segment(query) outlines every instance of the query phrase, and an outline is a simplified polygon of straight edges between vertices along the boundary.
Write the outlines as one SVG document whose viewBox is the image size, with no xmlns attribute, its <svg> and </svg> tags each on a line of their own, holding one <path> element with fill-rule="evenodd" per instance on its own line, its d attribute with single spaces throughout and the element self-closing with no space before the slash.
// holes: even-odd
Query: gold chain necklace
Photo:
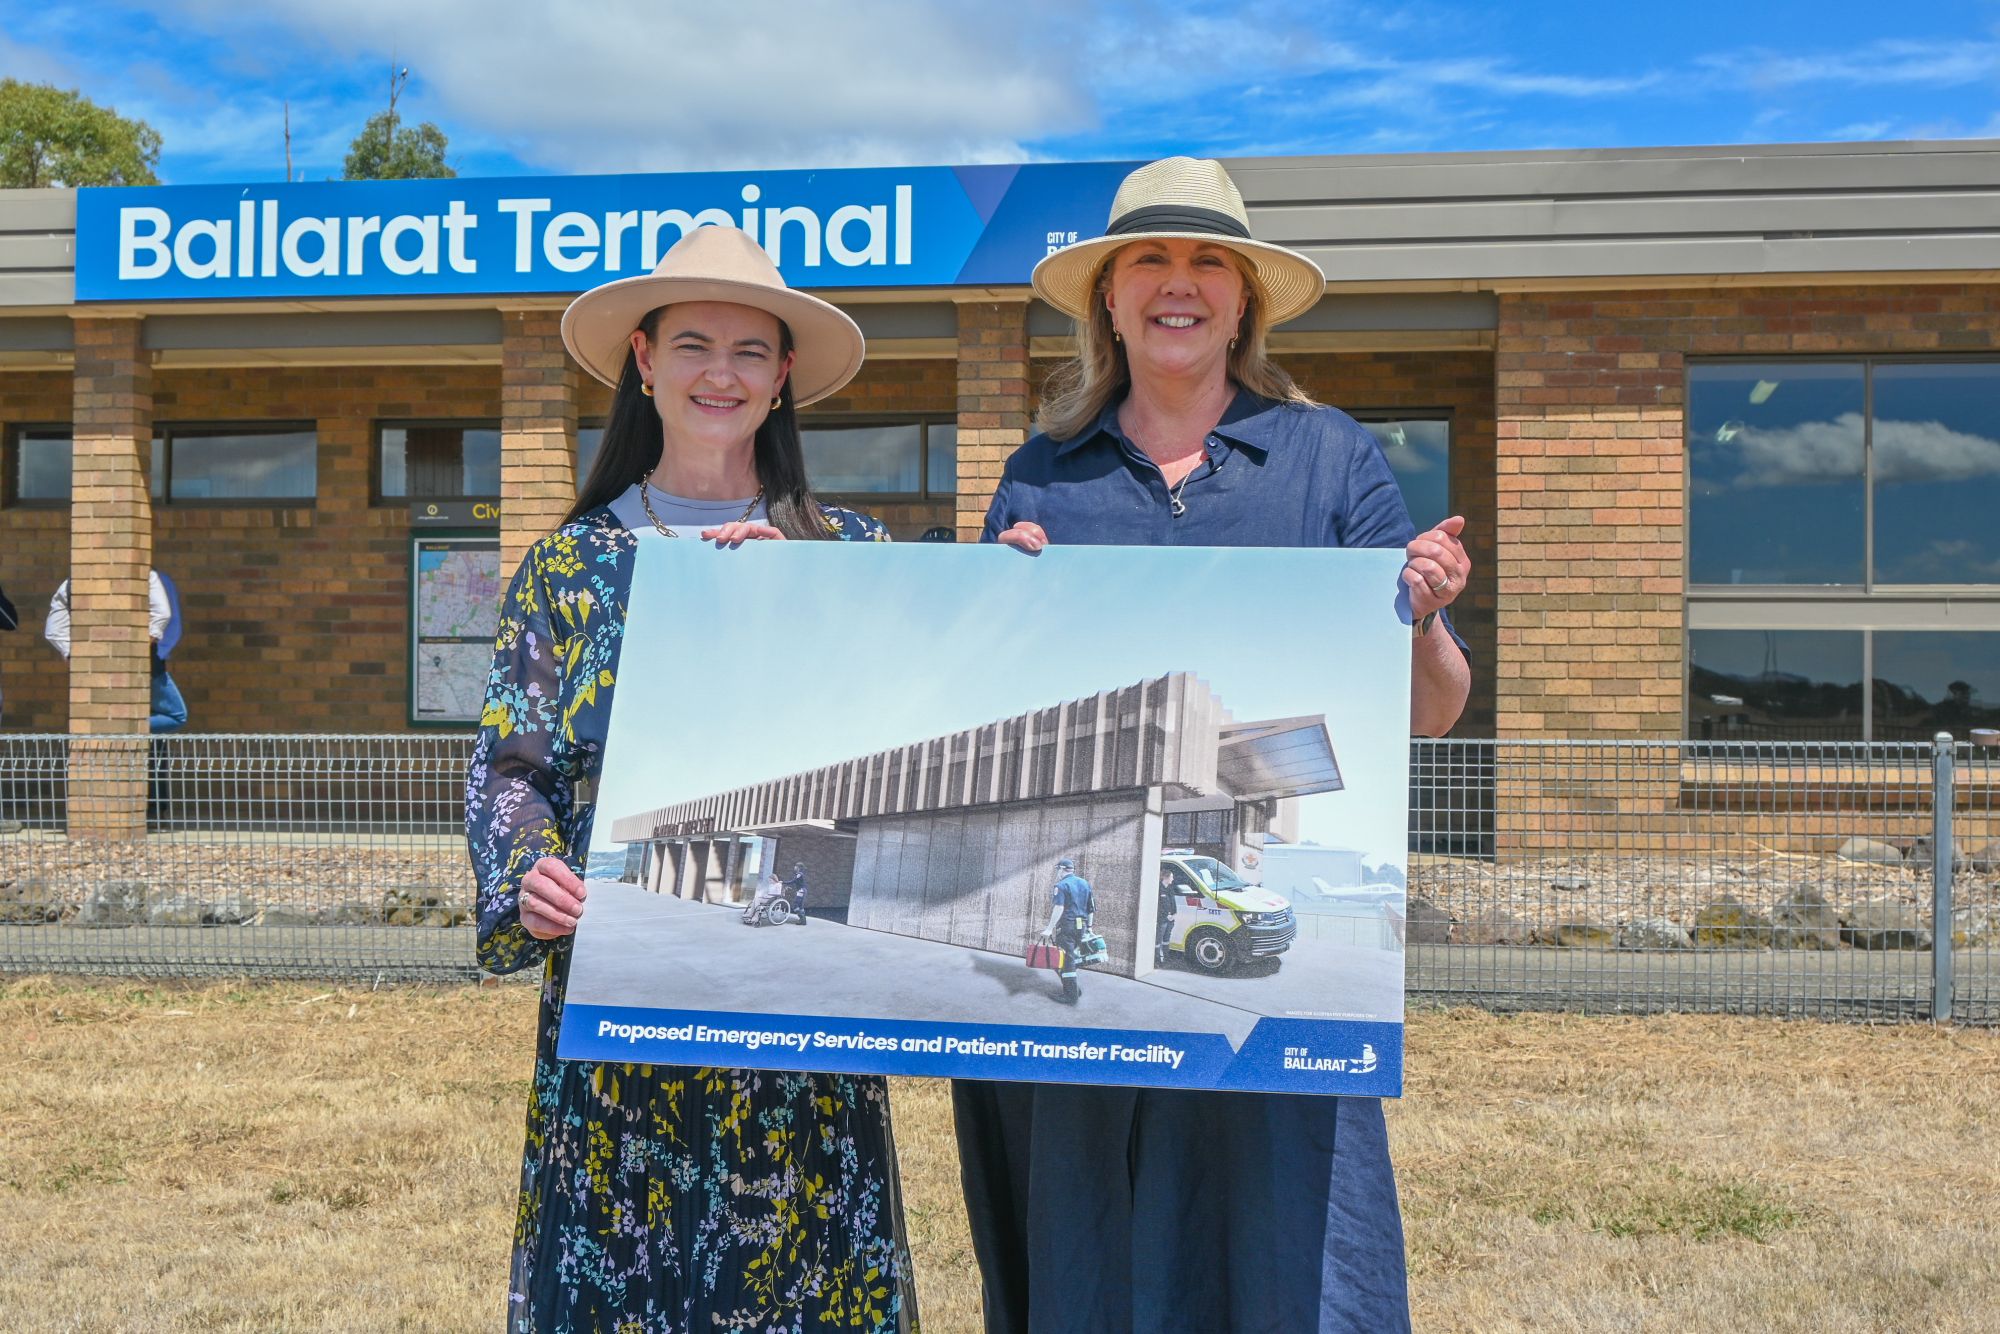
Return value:
<svg viewBox="0 0 2000 1334">
<path fill-rule="evenodd" d="M 640 480 L 642 505 L 648 518 L 660 534 L 669 538 L 678 538 L 679 534 L 661 521 L 652 507 L 650 499 L 650 479 L 653 470 L 649 469 Z M 765 499 L 765 493 L 761 487 L 736 522 L 748 521 Z"/>
</svg>

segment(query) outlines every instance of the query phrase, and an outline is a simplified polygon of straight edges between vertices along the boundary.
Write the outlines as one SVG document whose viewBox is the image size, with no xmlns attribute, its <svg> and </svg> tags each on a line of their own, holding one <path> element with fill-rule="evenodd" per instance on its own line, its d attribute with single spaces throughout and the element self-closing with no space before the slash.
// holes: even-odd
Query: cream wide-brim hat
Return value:
<svg viewBox="0 0 2000 1334">
<path fill-rule="evenodd" d="M 1113 200 L 1104 236 L 1067 246 L 1037 263 L 1032 275 L 1033 289 L 1041 299 L 1079 321 L 1090 318 L 1094 284 L 1103 265 L 1115 251 L 1134 242 L 1161 239 L 1190 239 L 1224 246 L 1245 258 L 1263 295 L 1263 320 L 1267 328 L 1295 318 L 1317 303 L 1325 291 L 1325 275 L 1311 258 L 1280 246 L 1258 241 L 1250 236 L 1247 211 L 1238 188 L 1218 161 L 1173 156 L 1142 166 L 1126 177 Z"/>
<path fill-rule="evenodd" d="M 595 378 L 615 388 L 623 370 L 632 335 L 648 312 L 663 306 L 693 302 L 735 303 L 768 312 L 783 321 L 791 332 L 795 357 L 789 380 L 795 404 L 802 407 L 837 392 L 857 374 L 865 355 L 865 338 L 852 318 L 826 301 L 789 288 L 765 250 L 739 228 L 705 225 L 686 233 L 666 254 L 651 274 L 612 281 L 581 294 L 566 308 L 561 326 L 563 340 L 572 357 Z"/>
</svg>

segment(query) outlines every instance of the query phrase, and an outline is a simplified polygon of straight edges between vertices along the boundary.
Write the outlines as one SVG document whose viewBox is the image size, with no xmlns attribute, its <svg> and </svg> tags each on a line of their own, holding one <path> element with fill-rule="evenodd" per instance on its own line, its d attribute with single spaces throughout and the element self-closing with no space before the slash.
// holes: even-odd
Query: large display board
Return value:
<svg viewBox="0 0 2000 1334">
<path fill-rule="evenodd" d="M 558 1054 L 590 1060 L 1377 1095 L 1401 1091 L 1410 643 L 1401 551 L 1053 547 L 1034 559 L 994 546 L 755 543 L 731 552 L 640 533 L 590 848 L 577 853 L 588 891 L 574 946 Z"/>
<path fill-rule="evenodd" d="M 409 722 L 418 725 L 464 725 L 478 723 L 498 627 L 498 606 L 502 590 L 499 542 L 495 536 L 418 536 L 412 538 L 410 577 L 411 590 Z"/>
</svg>

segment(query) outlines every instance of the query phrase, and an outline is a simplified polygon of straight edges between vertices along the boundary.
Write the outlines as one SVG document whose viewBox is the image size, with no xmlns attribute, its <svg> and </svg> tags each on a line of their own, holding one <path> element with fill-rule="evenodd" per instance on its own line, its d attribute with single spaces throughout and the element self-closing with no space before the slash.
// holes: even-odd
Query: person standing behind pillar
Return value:
<svg viewBox="0 0 2000 1334">
<path fill-rule="evenodd" d="M 1220 163 L 1178 157 L 1138 168 L 1119 188 L 1105 234 L 1048 255 L 1032 274 L 1036 294 L 1076 320 L 1076 359 L 1050 379 L 1036 436 L 1007 461 L 983 536 L 1033 554 L 1051 542 L 1131 545 L 1391 548 L 1406 555 L 1402 579 L 1415 625 L 1410 677 L 1413 731 L 1442 734 L 1462 712 L 1471 675 L 1443 610 L 1463 591 L 1469 571 L 1457 515 L 1418 535 L 1380 448 L 1350 416 L 1313 402 L 1267 354 L 1269 329 L 1310 309 L 1325 292 L 1324 276 L 1307 256 L 1252 239 L 1242 197 Z M 1403 1235 L 1381 1101 L 1366 1098 L 958 1080 L 953 1091 L 963 1179 L 990 1334 L 1319 1330 L 1388 1334 L 1409 1329 Z"/>
<path fill-rule="evenodd" d="M 6 596 L 4 590 L 0 590 L 0 631 L 11 631 L 18 628 L 18 614 L 13 604 Z"/>
<path fill-rule="evenodd" d="M 152 569 L 148 576 L 149 625 L 151 677 L 149 731 L 156 734 L 174 731 L 188 722 L 186 703 L 167 669 L 167 659 L 181 640 L 183 626 L 177 588 L 170 578 Z M 67 660 L 71 650 L 70 629 L 69 580 L 63 580 L 52 597 L 43 637 Z"/>
</svg>

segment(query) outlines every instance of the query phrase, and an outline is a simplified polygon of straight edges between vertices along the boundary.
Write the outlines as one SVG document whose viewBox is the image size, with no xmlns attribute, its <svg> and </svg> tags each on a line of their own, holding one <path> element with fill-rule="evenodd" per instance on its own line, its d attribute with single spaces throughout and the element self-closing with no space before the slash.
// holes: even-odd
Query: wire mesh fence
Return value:
<svg viewBox="0 0 2000 1334">
<path fill-rule="evenodd" d="M 1966 743 L 1510 741 L 1413 741 L 1406 944 L 1411 998 L 1492 1006 L 1616 1011 L 1715 1010 L 1779 1015 L 2000 1022 L 2000 748 Z M 474 887 L 460 828 L 467 738 L 441 734 L 384 736 L 0 737 L 0 841 L 12 854 L 0 876 L 0 970 L 197 975 L 452 978 L 475 976 L 471 927 Z M 1314 930 L 1383 935 L 1379 917 L 1314 921 Z"/>
<path fill-rule="evenodd" d="M 1482 741 L 1414 742 L 1407 985 L 1412 997 L 1501 1007 L 1620 1011 L 1703 1010 L 1848 1018 L 1910 1019 L 1944 1014 L 1982 1024 L 2000 1020 L 2000 991 L 1992 982 L 2000 922 L 2000 843 L 1991 785 L 2000 779 L 1991 748 L 1926 743 Z M 1940 994 L 1936 863 L 1939 812 L 1950 812 L 1948 976 Z M 1937 804 L 1941 751 L 1957 800 Z"/>
<path fill-rule="evenodd" d="M 224 974 L 333 977 L 460 978 L 475 975 L 471 926 L 474 888 L 461 826 L 466 740 L 462 735 L 69 737 L 28 735 L 0 738 L 0 841 L 12 852 L 0 892 L 0 969 L 189 976 Z"/>
</svg>

